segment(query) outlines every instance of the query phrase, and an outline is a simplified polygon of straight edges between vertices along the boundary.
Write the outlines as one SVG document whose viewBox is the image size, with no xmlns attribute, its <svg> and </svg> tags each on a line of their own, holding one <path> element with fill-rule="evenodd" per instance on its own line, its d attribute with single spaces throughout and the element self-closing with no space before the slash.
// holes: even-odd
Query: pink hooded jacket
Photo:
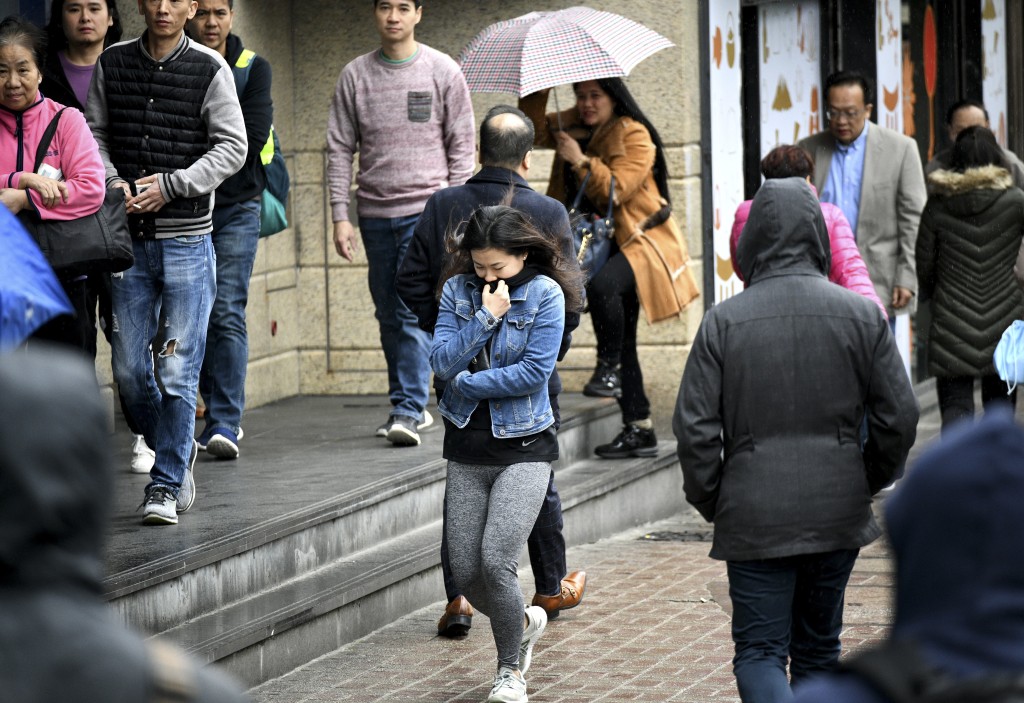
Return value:
<svg viewBox="0 0 1024 703">
<path fill-rule="evenodd" d="M 851 227 L 841 210 L 831 203 L 820 203 L 829 236 L 831 249 L 831 268 L 829 274 L 829 280 L 845 288 L 860 294 L 874 302 L 887 319 L 886 309 L 876 294 L 865 264 L 859 252 Z M 738 206 L 732 228 L 730 240 L 730 250 L 733 269 L 742 282 L 745 278 L 739 268 L 736 254 L 738 241 L 749 216 L 752 200 L 746 200 Z M 809 186 L 817 197 L 817 192 L 813 185 Z"/>
<path fill-rule="evenodd" d="M 43 162 L 61 171 L 68 190 L 67 202 L 60 202 L 51 208 L 44 207 L 37 193 L 30 189 L 28 195 L 31 207 L 45 220 L 72 220 L 95 213 L 103 203 L 105 192 L 105 170 L 95 141 L 82 113 L 70 107 L 62 114 L 56 131 Z M 19 114 L 0 107 L 0 188 L 19 188 L 22 173 L 31 171 L 35 161 L 37 147 L 51 119 L 63 106 L 51 100 L 42 98 Z M 19 139 L 19 123 L 22 133 Z"/>
</svg>

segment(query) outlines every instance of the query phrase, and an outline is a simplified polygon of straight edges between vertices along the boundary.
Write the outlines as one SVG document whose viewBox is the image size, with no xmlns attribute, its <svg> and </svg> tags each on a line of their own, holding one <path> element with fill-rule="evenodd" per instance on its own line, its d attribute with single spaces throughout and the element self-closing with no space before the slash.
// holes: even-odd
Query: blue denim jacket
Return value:
<svg viewBox="0 0 1024 703">
<path fill-rule="evenodd" d="M 497 438 L 510 438 L 530 435 L 545 429 L 554 423 L 547 385 L 556 363 L 564 325 L 564 294 L 556 282 L 542 274 L 510 291 L 511 307 L 499 322 L 482 305 L 479 284 L 473 275 L 462 274 L 450 278 L 444 285 L 429 360 L 435 375 L 448 383 L 438 408 L 441 415 L 463 429 L 481 400 L 489 401 L 493 435 Z M 467 367 L 481 349 L 493 338 L 489 351 L 491 368 L 470 373 Z"/>
</svg>

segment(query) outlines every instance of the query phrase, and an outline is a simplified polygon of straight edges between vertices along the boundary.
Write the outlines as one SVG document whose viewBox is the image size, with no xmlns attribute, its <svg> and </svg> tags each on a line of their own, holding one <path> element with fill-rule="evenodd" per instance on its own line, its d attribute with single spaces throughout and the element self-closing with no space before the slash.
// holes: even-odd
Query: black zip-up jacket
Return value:
<svg viewBox="0 0 1024 703">
<path fill-rule="evenodd" d="M 57 51 L 50 51 L 47 55 L 43 73 L 44 78 L 40 90 L 44 96 L 62 105 L 75 108 L 84 113 L 84 106 L 78 100 L 66 76 Z"/>
<path fill-rule="evenodd" d="M 248 148 L 246 162 L 238 172 L 223 182 L 216 192 L 215 207 L 233 204 L 258 197 L 266 187 L 266 178 L 261 160 L 260 153 L 268 139 L 273 120 L 273 106 L 271 93 L 272 73 L 269 62 L 258 54 L 253 58 L 245 88 L 238 95 L 244 119 Z M 244 48 L 241 39 L 232 33 L 227 36 L 226 60 L 236 78 L 236 91 L 238 87 L 236 63 Z"/>
</svg>

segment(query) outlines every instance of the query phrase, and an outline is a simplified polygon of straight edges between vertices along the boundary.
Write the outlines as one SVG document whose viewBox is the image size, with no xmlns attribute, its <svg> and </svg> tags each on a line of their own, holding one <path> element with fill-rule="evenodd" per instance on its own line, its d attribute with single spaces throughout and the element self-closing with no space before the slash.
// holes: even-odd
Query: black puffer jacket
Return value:
<svg viewBox="0 0 1024 703">
<path fill-rule="evenodd" d="M 1007 170 L 996 166 L 987 166 L 962 172 L 939 170 L 928 176 L 932 192 L 922 217 L 916 248 L 917 269 L 922 299 L 932 300 L 932 320 L 929 339 L 929 372 L 937 377 L 978 376 L 994 374 L 993 353 L 1003 331 L 1014 320 L 1024 317 L 1024 295 L 1015 280 L 1013 270 L 1024 233 L 1024 192 L 1012 185 L 1012 178 Z"/>
<path fill-rule="evenodd" d="M 886 320 L 867 298 L 829 282 L 829 238 L 818 201 L 800 178 L 766 180 L 756 196 L 736 254 L 749 283 L 745 291 L 709 309 L 702 321 L 686 364 L 673 421 L 686 498 L 715 528 L 711 557 L 726 560 L 765 559 L 862 547 L 881 534 L 871 512 L 871 495 L 895 478 L 915 440 L 919 410 Z M 869 437 L 861 450 L 859 439 L 866 414 Z"/>
</svg>

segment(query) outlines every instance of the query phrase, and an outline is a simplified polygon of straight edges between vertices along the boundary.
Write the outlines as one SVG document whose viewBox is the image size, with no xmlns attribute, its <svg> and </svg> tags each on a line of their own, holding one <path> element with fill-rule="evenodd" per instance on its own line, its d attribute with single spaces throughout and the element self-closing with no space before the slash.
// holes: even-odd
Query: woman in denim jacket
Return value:
<svg viewBox="0 0 1024 703">
<path fill-rule="evenodd" d="M 563 257 L 560 244 L 537 231 L 520 211 L 501 205 L 478 208 L 471 216 L 442 279 L 440 306 L 429 360 L 435 374 L 448 383 L 438 408 L 445 422 L 444 458 L 448 459 L 447 488 L 447 536 L 453 575 L 460 590 L 490 621 L 498 652 L 498 668 L 488 702 L 527 701 L 525 674 L 530 664 L 532 649 L 547 623 L 544 609 L 535 606 L 525 609 L 517 577 L 518 557 L 537 518 L 547 486 L 551 462 L 558 458 L 558 446 L 547 386 L 561 343 L 566 308 L 581 307 L 582 273 Z"/>
</svg>

